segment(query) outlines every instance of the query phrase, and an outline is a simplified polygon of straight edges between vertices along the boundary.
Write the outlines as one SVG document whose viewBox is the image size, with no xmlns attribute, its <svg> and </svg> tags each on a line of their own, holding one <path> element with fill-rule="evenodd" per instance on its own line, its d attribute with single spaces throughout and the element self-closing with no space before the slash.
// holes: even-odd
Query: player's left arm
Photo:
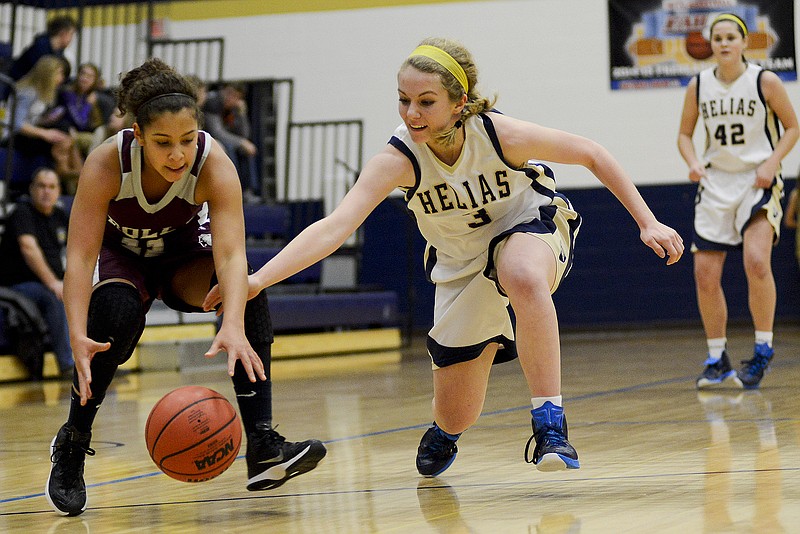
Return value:
<svg viewBox="0 0 800 534">
<path fill-rule="evenodd" d="M 228 352 L 228 372 L 232 377 L 237 358 L 241 361 L 251 381 L 255 381 L 257 376 L 262 380 L 266 380 L 262 362 L 245 337 L 244 328 L 244 313 L 248 292 L 247 263 L 245 249 L 245 231 L 240 182 L 235 167 L 220 145 L 215 142 L 201 170 L 196 193 L 196 202 L 208 202 L 215 270 L 218 279 L 225 311 L 222 325 L 206 356 L 211 357 L 221 351 Z"/>
<path fill-rule="evenodd" d="M 764 71 L 760 79 L 761 90 L 768 105 L 775 113 L 784 129 L 783 135 L 775 146 L 771 155 L 757 168 L 756 187 L 767 188 L 771 186 L 772 182 L 780 167 L 780 163 L 792 149 L 800 136 L 797 117 L 785 87 L 780 79 L 774 72 Z"/>
<path fill-rule="evenodd" d="M 518 167 L 530 159 L 538 159 L 558 163 L 582 165 L 590 171 L 610 190 L 629 212 L 639 227 L 641 240 L 661 258 L 668 256 L 667 264 L 673 264 L 679 260 L 684 251 L 683 240 L 675 230 L 659 222 L 644 200 L 626 172 L 609 151 L 597 142 L 581 136 L 504 116 L 493 117 L 505 157 L 509 163 Z"/>
</svg>

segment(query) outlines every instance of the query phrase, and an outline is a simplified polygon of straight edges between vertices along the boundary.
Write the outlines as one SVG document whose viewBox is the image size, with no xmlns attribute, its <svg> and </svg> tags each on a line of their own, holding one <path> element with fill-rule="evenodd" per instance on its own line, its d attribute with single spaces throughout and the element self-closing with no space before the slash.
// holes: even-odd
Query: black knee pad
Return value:
<svg viewBox="0 0 800 534">
<path fill-rule="evenodd" d="M 273 339 L 272 325 L 269 313 L 266 291 L 262 290 L 257 296 L 247 302 L 245 309 L 244 320 L 245 335 L 248 341 L 261 360 L 268 380 L 271 376 L 271 346 Z M 250 383 L 241 362 L 237 361 L 234 372 L 234 385 Z"/>
<path fill-rule="evenodd" d="M 139 291 L 127 283 L 113 282 L 101 286 L 94 290 L 91 297 L 88 314 L 87 335 L 92 339 L 99 342 L 111 341 L 111 349 L 96 354 L 94 361 L 100 360 L 105 364 L 119 366 L 129 359 L 144 329 L 145 321 L 145 314 Z"/>
<path fill-rule="evenodd" d="M 272 343 L 273 339 L 273 332 L 267 297 L 266 290 L 262 290 L 259 294 L 248 301 L 245 308 L 244 321 L 245 334 L 251 345 L 266 343 Z"/>
</svg>

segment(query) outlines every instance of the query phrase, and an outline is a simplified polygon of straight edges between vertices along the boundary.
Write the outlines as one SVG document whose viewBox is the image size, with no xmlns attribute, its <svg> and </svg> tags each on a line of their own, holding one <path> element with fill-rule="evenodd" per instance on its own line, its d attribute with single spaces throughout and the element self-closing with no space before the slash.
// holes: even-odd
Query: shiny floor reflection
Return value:
<svg viewBox="0 0 800 534">
<path fill-rule="evenodd" d="M 777 357 L 760 390 L 695 391 L 694 380 L 701 369 L 704 351 L 702 333 L 696 330 L 572 333 L 563 335 L 564 394 L 572 441 L 581 456 L 581 470 L 542 474 L 523 461 L 523 450 L 530 433 L 529 396 L 517 362 L 494 367 L 482 419 L 460 439 L 458 459 L 440 478 L 420 478 L 414 467 L 415 448 L 430 421 L 431 373 L 424 347 L 417 343 L 400 353 L 275 362 L 273 370 L 276 423 L 289 440 L 315 437 L 324 440 L 330 452 L 317 469 L 271 492 L 246 492 L 244 459 L 240 458 L 219 478 L 200 484 L 182 484 L 156 471 L 144 446 L 143 427 L 150 409 L 161 396 L 180 385 L 201 384 L 234 398 L 225 373 L 128 373 L 117 378 L 95 424 L 93 446 L 98 453 L 86 462 L 89 508 L 78 518 L 62 518 L 50 511 L 42 492 L 49 468 L 48 445 L 67 411 L 68 383 L 0 384 L 0 532 L 226 532 L 378 532 L 447 533 L 794 532 L 800 524 L 800 326 L 776 327 Z M 729 347 L 737 360 L 749 350 L 750 333 L 729 335 Z"/>
</svg>

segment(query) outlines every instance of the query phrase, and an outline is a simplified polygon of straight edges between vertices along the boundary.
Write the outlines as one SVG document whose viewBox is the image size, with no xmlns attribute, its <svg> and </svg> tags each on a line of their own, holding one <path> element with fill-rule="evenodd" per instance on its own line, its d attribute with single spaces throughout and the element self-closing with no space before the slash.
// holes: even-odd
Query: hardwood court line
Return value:
<svg viewBox="0 0 800 534">
<path fill-rule="evenodd" d="M 688 380 L 692 377 L 679 377 L 629 386 L 610 390 L 589 393 L 575 397 L 570 397 L 569 402 L 577 402 L 595 399 L 605 396 L 619 394 Z M 384 430 L 331 439 L 322 442 L 328 444 L 350 441 L 412 430 L 427 428 L 431 424 L 427 422 L 420 424 L 393 428 Z M 87 484 L 87 489 L 136 480 L 161 475 L 160 470 L 148 473 L 106 481 Z M 530 409 L 526 405 L 491 411 L 481 415 L 481 417 L 498 415 Z M 0 499 L 0 504 L 43 497 L 45 492 L 40 493 Z M 244 459 L 244 455 L 239 455 L 236 460 Z M 0 516 L 5 515 L 0 512 Z"/>
<path fill-rule="evenodd" d="M 154 472 L 131 476 L 107 481 L 92 483 L 86 485 L 87 489 L 136 480 L 153 477 L 162 474 L 161 470 Z M 0 499 L 0 504 L 2 504 L 34 498 L 44 497 L 44 492 L 39 493 Z M 0 513 L 0 516 L 7 515 L 14 515 L 12 514 L 8 514 Z"/>
<path fill-rule="evenodd" d="M 599 391 L 566 398 L 570 403 L 579 402 L 596 399 L 601 397 L 625 393 L 673 383 L 684 382 L 690 380 L 694 380 L 694 375 L 668 379 L 623 387 L 611 390 Z M 404 431 L 422 429 L 430 426 L 430 422 L 420 424 L 412 425 L 350 436 L 331 439 L 323 443 L 334 443 L 385 435 Z M 525 410 L 530 410 L 529 405 L 519 406 L 489 411 L 481 414 L 480 418 L 491 416 L 505 414 Z"/>
<path fill-rule="evenodd" d="M 420 488 L 419 485 L 387 488 L 366 488 L 347 490 L 296 493 L 282 494 L 262 494 L 233 497 L 227 497 L 144 503 L 137 503 L 92 507 L 93 511 L 192 505 L 204 503 L 238 502 L 265 499 L 269 500 L 302 497 L 320 497 L 324 496 L 391 493 L 445 488 L 450 487 L 454 489 L 501 489 L 516 486 L 546 485 L 567 483 L 612 482 L 661 479 L 671 477 L 679 478 L 696 477 L 718 474 L 744 475 L 757 473 L 780 472 L 800 472 L 800 466 L 775 469 L 742 469 L 719 471 L 696 471 L 681 473 L 661 473 L 592 477 L 571 477 L 498 482 L 454 484 L 446 483 Z M 0 513 L 0 517 L 29 515 L 52 514 L 52 509 Z"/>
<path fill-rule="evenodd" d="M 654 387 L 693 380 L 693 375 L 685 376 L 637 384 L 609 390 L 592 392 L 568 398 L 570 403 L 592 400 L 607 396 L 620 394 Z M 427 428 L 431 423 L 427 422 L 419 424 L 348 436 L 323 441 L 324 444 L 329 444 L 350 441 L 412 430 Z M 160 470 L 149 473 L 89 484 L 86 488 L 91 488 L 120 483 L 161 475 Z M 481 417 L 487 417 L 531 409 L 526 405 L 485 412 Z M 43 497 L 45 492 L 40 493 L 0 499 L 0 504 Z M 240 455 L 237 460 L 243 459 L 245 455 Z M 0 512 L 0 516 L 6 515 Z"/>
</svg>

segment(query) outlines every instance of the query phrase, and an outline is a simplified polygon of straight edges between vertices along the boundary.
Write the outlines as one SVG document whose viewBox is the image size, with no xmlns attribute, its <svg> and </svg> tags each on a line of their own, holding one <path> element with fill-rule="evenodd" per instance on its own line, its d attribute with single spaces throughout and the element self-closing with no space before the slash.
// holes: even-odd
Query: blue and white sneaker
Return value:
<svg viewBox="0 0 800 534">
<path fill-rule="evenodd" d="M 416 459 L 416 466 L 419 473 L 424 476 L 429 477 L 433 477 L 437 476 L 446 470 L 454 461 L 458 450 L 456 445 L 456 441 L 446 436 L 442 430 L 434 422 L 428 429 L 421 439 Z"/>
<path fill-rule="evenodd" d="M 774 349 L 765 343 L 755 345 L 753 358 L 749 360 L 742 360 L 743 367 L 738 371 L 736 378 L 740 385 L 745 389 L 757 389 L 765 373 L 768 371 L 770 362 L 774 356 Z"/>
<path fill-rule="evenodd" d="M 531 411 L 533 435 L 528 441 L 525 450 L 525 458 L 526 462 L 535 464 L 539 471 L 557 471 L 567 469 L 578 469 L 580 466 L 577 453 L 573 446 L 568 441 L 568 431 L 566 418 L 563 412 L 563 408 L 547 401 L 544 405 Z M 532 455 L 529 460 L 529 452 L 531 445 L 535 439 L 535 445 Z"/>
<path fill-rule="evenodd" d="M 696 381 L 696 388 L 700 389 L 724 386 L 726 381 L 731 381 L 735 382 L 736 376 L 736 372 L 731 365 L 726 351 L 723 351 L 721 358 L 714 360 L 709 356 L 704 363 L 706 367 Z M 742 385 L 735 384 L 739 387 Z"/>
</svg>

